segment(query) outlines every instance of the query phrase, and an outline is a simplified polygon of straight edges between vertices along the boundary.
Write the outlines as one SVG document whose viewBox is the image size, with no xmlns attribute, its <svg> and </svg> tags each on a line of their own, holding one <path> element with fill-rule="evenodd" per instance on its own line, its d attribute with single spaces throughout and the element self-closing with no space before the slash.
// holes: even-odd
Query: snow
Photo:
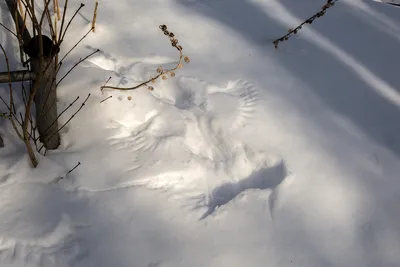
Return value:
<svg viewBox="0 0 400 267">
<path fill-rule="evenodd" d="M 80 65 L 59 85 L 58 106 L 60 112 L 79 95 L 80 100 L 60 118 L 60 126 L 78 109 L 81 101 L 91 94 L 87 104 L 61 133 L 62 141 L 60 148 L 44 156 L 38 155 L 39 167 L 31 170 L 23 145 L 13 133 L 12 125 L 0 119 L 0 131 L 5 147 L 0 150 L 0 266 L 55 266 L 59 267 L 108 266 L 182 267 L 193 266 L 223 267 L 246 266 L 315 266 L 392 267 L 400 265 L 400 180 L 400 123 L 400 78 L 398 74 L 400 18 L 397 8 L 366 0 L 340 0 L 323 16 L 274 49 L 272 41 L 317 11 L 326 1 L 319 0 L 266 0 L 262 1 L 246 0 L 126 0 L 114 1 L 100 0 L 96 29 L 67 59 L 60 73 L 60 77 L 82 57 L 98 48 L 102 51 Z M 177 71 L 175 77 L 157 81 L 152 92 L 144 88 L 132 91 L 99 90 L 111 75 L 110 85 L 133 86 L 155 75 L 158 66 L 172 67 L 179 57 L 159 28 L 164 23 L 175 34 L 191 62 Z M 72 25 L 61 51 L 65 54 L 90 27 L 94 1 L 83 1 L 86 5 Z M 8 33 L 1 31 L 0 39 L 9 52 L 12 68 L 19 68 L 16 43 Z M 1 22 L 11 26 L 5 4 L 1 3 Z M 58 182 L 54 182 L 79 162 L 80 166 Z M 79 1 L 70 0 L 69 7 L 79 7 Z M 6 96 L 8 88 L 5 83 L 0 93 Z"/>
</svg>

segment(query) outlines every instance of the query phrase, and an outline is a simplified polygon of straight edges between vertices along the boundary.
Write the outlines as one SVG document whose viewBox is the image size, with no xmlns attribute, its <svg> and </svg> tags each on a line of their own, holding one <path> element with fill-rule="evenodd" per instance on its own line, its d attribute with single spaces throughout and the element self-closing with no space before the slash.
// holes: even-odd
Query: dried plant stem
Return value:
<svg viewBox="0 0 400 267">
<path fill-rule="evenodd" d="M 62 19 L 61 24 L 58 40 L 59 40 L 59 44 L 61 44 L 61 36 L 63 32 L 63 28 L 64 26 L 66 13 L 68 5 L 68 0 L 65 0 L 64 6 Z"/>
<path fill-rule="evenodd" d="M 98 1 L 96 1 L 95 6 L 93 17 L 92 24 L 92 30 L 94 34 L 95 31 L 95 27 L 97 15 Z"/>
<path fill-rule="evenodd" d="M 302 28 L 305 24 L 312 24 L 315 19 L 319 18 L 324 15 L 325 15 L 327 9 L 333 6 L 334 6 L 335 2 L 340 1 L 338 0 L 327 0 L 323 7 L 322 5 L 321 11 L 318 12 L 304 21 L 299 25 L 293 29 L 289 29 L 288 33 L 279 38 L 274 40 L 273 43 L 275 48 L 278 48 L 279 42 L 283 42 L 288 40 L 292 34 L 297 34 Z"/>
<path fill-rule="evenodd" d="M 22 0 L 17 0 L 19 11 L 22 15 L 23 12 L 23 7 L 21 1 Z"/>
<path fill-rule="evenodd" d="M 134 90 L 146 85 L 151 82 L 166 74 L 170 73 L 181 67 L 182 65 L 183 56 L 182 51 L 178 51 L 180 52 L 180 56 L 178 64 L 173 68 L 160 73 L 156 76 L 151 78 L 148 80 L 137 85 L 133 87 L 125 87 L 127 88 L 122 87 L 106 86 L 102 86 L 101 89 L 106 89 L 125 90 Z"/>
<path fill-rule="evenodd" d="M 58 0 L 54 0 L 54 13 L 58 14 L 57 15 L 57 20 L 61 20 L 61 16 L 60 11 L 59 4 Z"/>
<path fill-rule="evenodd" d="M 124 90 L 134 90 L 146 85 L 151 82 L 153 83 L 160 77 L 162 77 L 162 79 L 166 79 L 166 74 L 171 74 L 171 76 L 175 76 L 175 75 L 174 71 L 183 66 L 183 60 L 189 64 L 190 60 L 187 56 L 183 57 L 182 49 L 183 49 L 181 45 L 178 45 L 178 39 L 176 39 L 174 34 L 173 33 L 168 31 L 166 25 L 160 25 L 159 27 L 163 32 L 165 35 L 169 37 L 172 46 L 176 48 L 179 52 L 179 60 L 176 66 L 173 68 L 166 70 L 165 70 L 160 66 L 157 70 L 158 74 L 154 77 L 152 77 L 148 80 L 137 85 L 133 87 L 123 87 L 107 86 L 105 85 L 101 87 L 100 86 L 101 90 L 105 89 Z M 154 90 L 152 86 L 148 86 L 149 91 L 150 90 Z"/>
</svg>

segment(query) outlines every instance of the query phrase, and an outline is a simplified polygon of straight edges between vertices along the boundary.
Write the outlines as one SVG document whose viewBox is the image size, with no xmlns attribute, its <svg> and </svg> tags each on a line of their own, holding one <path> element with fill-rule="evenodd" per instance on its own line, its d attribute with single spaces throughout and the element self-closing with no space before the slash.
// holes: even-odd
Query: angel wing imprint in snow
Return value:
<svg viewBox="0 0 400 267">
<path fill-rule="evenodd" d="M 202 82 L 195 78 L 182 77 L 177 83 L 180 90 L 188 95 L 193 95 L 189 98 L 192 102 L 184 105 L 191 119 L 186 121 L 187 126 L 185 142 L 189 149 L 196 154 L 207 158 L 213 161 L 223 161 L 230 157 L 232 146 L 231 142 L 233 133 L 245 125 L 252 116 L 255 110 L 258 97 L 258 93 L 254 86 L 244 81 L 239 81 L 229 82 L 226 88 L 220 87 Z"/>
<path fill-rule="evenodd" d="M 132 164 L 128 168 L 136 174 L 131 176 L 129 184 L 146 183 L 143 181 L 159 180 L 167 174 L 170 181 L 181 179 L 191 173 L 191 180 L 200 173 L 198 167 L 202 166 L 212 172 L 214 167 L 221 168 L 215 172 L 229 173 L 218 177 L 228 177 L 235 169 L 238 161 L 246 160 L 247 154 L 241 147 L 243 147 L 239 140 L 235 140 L 234 133 L 246 124 L 251 117 L 255 109 L 257 97 L 257 92 L 255 88 L 246 82 L 230 82 L 226 88 L 211 85 L 194 78 L 183 77 L 172 82 L 163 82 L 158 90 L 152 92 L 151 100 L 145 103 L 137 103 L 136 109 L 140 109 L 139 105 L 146 105 L 147 115 L 143 122 L 133 127 L 130 122 L 125 127 L 122 122 L 119 127 L 122 131 L 121 135 L 113 137 L 110 141 L 114 147 L 125 152 L 132 160 Z M 152 105 L 152 111 L 147 107 Z"/>
<path fill-rule="evenodd" d="M 185 145 L 186 149 L 197 156 L 213 161 L 225 161 L 231 154 L 232 145 L 229 141 L 235 131 L 246 125 L 247 121 L 251 118 L 256 106 L 258 95 L 257 90 L 250 84 L 242 81 L 230 82 L 226 88 L 211 85 L 194 78 L 183 77 L 177 80 L 176 85 L 163 88 L 154 92 L 154 101 L 162 102 L 156 110 L 149 112 L 144 122 L 132 130 L 125 126 L 128 133 L 123 138 L 115 137 L 113 143 L 120 149 L 128 149 L 136 160 L 135 168 L 143 165 L 143 161 L 154 161 L 153 157 L 160 158 L 162 156 L 155 156 L 153 152 L 159 145 L 166 143 L 173 137 L 182 139 L 178 142 Z M 176 148 L 169 148 L 170 153 L 179 149 L 180 145 L 176 144 Z"/>
</svg>

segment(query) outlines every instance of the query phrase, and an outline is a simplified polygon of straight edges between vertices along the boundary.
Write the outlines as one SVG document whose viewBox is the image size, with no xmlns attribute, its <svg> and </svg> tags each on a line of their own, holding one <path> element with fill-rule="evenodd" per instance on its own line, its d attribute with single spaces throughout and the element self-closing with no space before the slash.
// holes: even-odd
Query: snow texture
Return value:
<svg viewBox="0 0 400 267">
<path fill-rule="evenodd" d="M 65 61 L 59 75 L 64 75 L 78 60 L 99 47 L 101 51 L 77 67 L 58 87 L 58 108 L 60 112 L 79 95 L 82 100 L 90 93 L 92 97 L 69 125 L 61 130 L 62 144 L 58 149 L 38 156 L 39 168 L 31 169 L 23 144 L 15 135 L 9 121 L 0 119 L 0 134 L 4 140 L 4 147 L 0 149 L 0 267 L 63 267 L 113 266 L 120 267 L 242 267 L 246 266 L 347 267 L 400 267 L 400 86 L 399 66 L 400 24 L 399 8 L 365 0 L 340 0 L 323 16 L 275 49 L 271 42 L 319 10 L 326 1 L 322 0 L 172 0 L 100 0 L 96 29 Z M 177 63 L 178 54 L 157 26 L 164 23 L 177 37 L 191 63 L 176 71 L 176 76 L 155 82 L 153 92 L 143 88 L 133 91 L 99 90 L 111 75 L 110 85 L 133 86 L 155 75 L 157 66 L 170 67 Z M 94 1 L 83 1 L 86 5 L 73 22 L 61 49 L 61 54 L 66 53 L 90 27 Z M 8 53 L 12 70 L 20 68 L 17 41 L 6 31 L 0 30 L 0 40 Z M 0 22 L 12 28 L 12 20 L 4 3 L 0 3 Z M 61 126 L 80 107 L 78 103 L 59 118 Z M 68 20 L 81 1 L 69 0 Z M 79 162 L 80 166 L 58 182 L 54 182 Z M 8 85 L 3 83 L 0 94 L 8 100 Z M 22 98 L 16 93 L 17 112 L 22 111 Z M 0 112 L 7 112 L 1 105 Z"/>
</svg>

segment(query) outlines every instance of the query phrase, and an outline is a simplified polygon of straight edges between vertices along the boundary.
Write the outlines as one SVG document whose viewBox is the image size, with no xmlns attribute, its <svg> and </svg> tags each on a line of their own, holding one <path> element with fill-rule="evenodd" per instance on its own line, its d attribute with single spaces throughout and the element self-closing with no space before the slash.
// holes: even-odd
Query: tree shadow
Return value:
<svg viewBox="0 0 400 267">
<path fill-rule="evenodd" d="M 377 28 L 366 27 L 364 22 L 355 17 L 347 5 L 338 3 L 328 11 L 325 16 L 306 29 L 300 32 L 300 37 L 294 37 L 281 44 L 281 50 L 290 48 L 291 54 L 276 52 L 276 60 L 295 77 L 299 78 L 307 84 L 310 90 L 316 95 L 336 113 L 346 117 L 377 143 L 400 156 L 400 143 L 399 139 L 400 125 L 398 121 L 400 114 L 400 87 L 394 87 L 390 84 L 400 84 L 400 75 L 394 75 L 393 67 L 398 66 L 399 58 L 392 51 L 396 51 L 398 43 L 386 38 L 393 38 Z M 319 10 L 320 6 L 314 3 L 309 4 L 305 3 L 299 12 L 301 16 L 297 16 L 297 10 L 291 10 L 283 3 L 292 3 L 292 7 L 296 6 L 296 0 L 274 1 L 269 1 L 264 8 L 244 0 L 220 1 L 206 1 L 190 2 L 186 0 L 177 0 L 177 2 L 188 8 L 226 25 L 239 33 L 245 38 L 266 53 L 272 54 L 272 42 L 266 40 L 273 39 L 285 33 L 287 29 L 294 26 L 303 19 Z M 339 28 L 346 28 L 346 31 L 338 31 Z M 370 39 L 377 35 L 379 40 Z M 369 45 L 359 46 L 365 42 Z M 337 13 L 331 17 L 329 13 Z M 305 50 L 308 45 L 311 49 Z"/>
</svg>

